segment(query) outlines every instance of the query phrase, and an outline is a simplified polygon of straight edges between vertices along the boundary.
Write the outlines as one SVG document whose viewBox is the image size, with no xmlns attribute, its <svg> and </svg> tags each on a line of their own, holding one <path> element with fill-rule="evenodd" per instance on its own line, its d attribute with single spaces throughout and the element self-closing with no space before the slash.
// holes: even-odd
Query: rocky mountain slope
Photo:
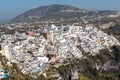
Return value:
<svg viewBox="0 0 120 80">
<path fill-rule="evenodd" d="M 113 14 L 117 14 L 117 11 L 103 10 L 105 11 L 90 11 L 74 7 L 66 5 L 54 4 L 53 5 L 43 6 L 33 9 L 27 11 L 22 14 L 18 15 L 18 16 L 11 20 L 11 22 L 22 22 L 27 21 L 25 22 L 35 21 L 39 21 L 50 20 L 54 20 L 52 21 L 56 20 L 60 20 L 73 19 L 88 18 L 92 18 L 103 17 L 108 16 Z"/>
</svg>

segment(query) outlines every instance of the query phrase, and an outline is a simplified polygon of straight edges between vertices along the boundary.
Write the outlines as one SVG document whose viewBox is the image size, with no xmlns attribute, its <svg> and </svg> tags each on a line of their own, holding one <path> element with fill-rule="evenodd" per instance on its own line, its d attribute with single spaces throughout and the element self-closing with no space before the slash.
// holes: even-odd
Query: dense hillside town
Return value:
<svg viewBox="0 0 120 80">
<path fill-rule="evenodd" d="M 8 22 L 4 23 L 4 20 L 0 21 L 0 80 L 120 80 L 120 11 L 110 10 L 88 10 L 74 7 L 69 5 L 61 4 L 51 4 L 53 5 L 42 6 L 37 8 L 31 9 L 19 15 L 12 19 Z"/>
<path fill-rule="evenodd" d="M 30 76 L 36 79 L 37 79 L 38 76 L 44 73 L 49 64 L 54 64 L 51 66 L 58 67 L 61 65 L 64 65 L 69 63 L 68 59 L 72 59 L 76 58 L 80 59 L 85 58 L 85 56 L 84 52 L 88 53 L 86 54 L 88 55 L 92 55 L 94 56 L 98 54 L 101 49 L 105 49 L 106 48 L 110 50 L 110 47 L 114 45 L 120 45 L 119 41 L 111 35 L 109 35 L 100 30 L 95 27 L 91 26 L 69 26 L 71 25 L 63 26 L 56 26 L 52 24 L 52 25 L 42 29 L 38 29 L 33 31 L 30 31 L 22 33 L 17 32 L 14 34 L 5 34 L 1 33 L 0 37 L 1 47 L 0 45 L 1 49 L 0 54 L 6 58 L 7 59 L 7 63 L 11 64 L 16 63 L 20 71 L 24 74 L 30 74 Z M 58 74 L 56 74 L 56 76 L 61 76 Z"/>
</svg>

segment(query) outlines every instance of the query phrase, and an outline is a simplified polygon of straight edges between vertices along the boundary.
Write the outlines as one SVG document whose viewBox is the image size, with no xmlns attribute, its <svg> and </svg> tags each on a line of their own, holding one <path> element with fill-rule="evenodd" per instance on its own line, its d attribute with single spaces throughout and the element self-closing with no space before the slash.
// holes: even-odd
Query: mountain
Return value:
<svg viewBox="0 0 120 80">
<path fill-rule="evenodd" d="M 54 5 L 43 6 L 33 9 L 27 11 L 22 14 L 18 15 L 18 16 L 11 20 L 11 22 L 27 22 L 38 21 L 53 20 L 59 20 L 63 19 L 65 20 L 74 19 L 78 18 L 77 19 L 85 17 L 86 19 L 86 17 L 91 19 L 92 17 L 92 19 L 97 17 L 100 16 L 107 16 L 111 14 L 115 14 L 118 12 L 114 11 L 107 10 L 103 11 L 90 11 L 74 7 L 67 5 L 53 4 Z"/>
<path fill-rule="evenodd" d="M 33 9 L 30 10 L 16 17 L 11 21 L 13 22 L 17 22 L 26 20 L 31 19 L 37 19 L 35 18 L 42 20 L 52 19 L 57 18 L 62 18 L 60 17 L 66 18 L 73 17 L 77 17 L 81 15 L 85 12 L 87 11 L 85 10 L 74 7 L 69 6 L 67 5 L 53 4 L 54 5 L 43 6 Z M 82 14 L 79 14 L 80 13 Z"/>
</svg>

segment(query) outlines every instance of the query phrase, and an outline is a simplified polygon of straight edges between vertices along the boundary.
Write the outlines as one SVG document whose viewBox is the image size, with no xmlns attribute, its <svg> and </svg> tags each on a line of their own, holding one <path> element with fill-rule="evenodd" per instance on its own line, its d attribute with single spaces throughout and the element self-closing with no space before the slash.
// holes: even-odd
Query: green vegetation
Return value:
<svg viewBox="0 0 120 80">
<path fill-rule="evenodd" d="M 118 71 L 119 72 L 115 71 L 110 71 L 106 72 L 98 70 L 94 67 L 96 63 L 97 64 L 103 66 L 103 64 L 109 60 L 114 59 L 116 59 L 117 56 L 117 60 L 120 60 L 120 51 L 119 51 L 117 46 L 113 46 L 112 49 L 114 51 L 110 52 L 109 51 L 108 49 L 104 49 L 100 51 L 100 54 L 95 55 L 97 56 L 88 55 L 86 59 L 82 59 L 80 60 L 74 59 L 74 60 L 70 62 L 71 63 L 66 65 L 60 66 L 61 67 L 57 68 L 57 71 L 59 71 L 59 73 L 63 76 L 64 80 L 69 80 L 69 79 L 71 75 L 71 71 L 75 71 L 73 70 L 77 69 L 79 73 L 79 79 L 82 80 L 118 80 L 120 79 L 119 74 L 120 72 Z"/>
<path fill-rule="evenodd" d="M 2 65 L 3 66 L 5 71 L 3 72 L 6 73 L 8 72 L 9 74 L 9 79 L 4 79 L 1 80 L 7 80 L 11 79 L 12 80 L 19 80 L 17 79 L 22 80 L 32 80 L 34 79 L 29 76 L 30 75 L 25 75 L 22 73 L 21 72 L 18 68 L 17 64 L 13 63 L 12 65 L 14 66 L 9 66 L 5 63 L 8 61 L 4 58 L 6 57 L 0 56 L 0 60 Z"/>
</svg>

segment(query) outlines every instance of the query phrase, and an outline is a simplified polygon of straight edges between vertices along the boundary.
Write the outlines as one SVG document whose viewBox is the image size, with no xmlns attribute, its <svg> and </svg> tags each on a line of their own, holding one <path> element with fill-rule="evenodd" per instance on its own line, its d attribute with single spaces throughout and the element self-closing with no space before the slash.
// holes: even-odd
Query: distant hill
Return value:
<svg viewBox="0 0 120 80">
<path fill-rule="evenodd" d="M 104 16 L 104 15 L 113 14 L 117 12 L 109 11 L 90 11 L 74 7 L 66 5 L 54 4 L 53 5 L 43 6 L 33 9 L 27 11 L 22 14 L 18 15 L 18 16 L 11 20 L 11 22 L 21 22 L 28 21 L 26 22 L 32 21 L 39 20 L 37 21 L 46 20 L 51 20 L 56 19 L 54 20 L 67 19 L 76 18 L 80 18 L 84 16 L 93 16 L 95 17 L 99 15 Z"/>
</svg>

